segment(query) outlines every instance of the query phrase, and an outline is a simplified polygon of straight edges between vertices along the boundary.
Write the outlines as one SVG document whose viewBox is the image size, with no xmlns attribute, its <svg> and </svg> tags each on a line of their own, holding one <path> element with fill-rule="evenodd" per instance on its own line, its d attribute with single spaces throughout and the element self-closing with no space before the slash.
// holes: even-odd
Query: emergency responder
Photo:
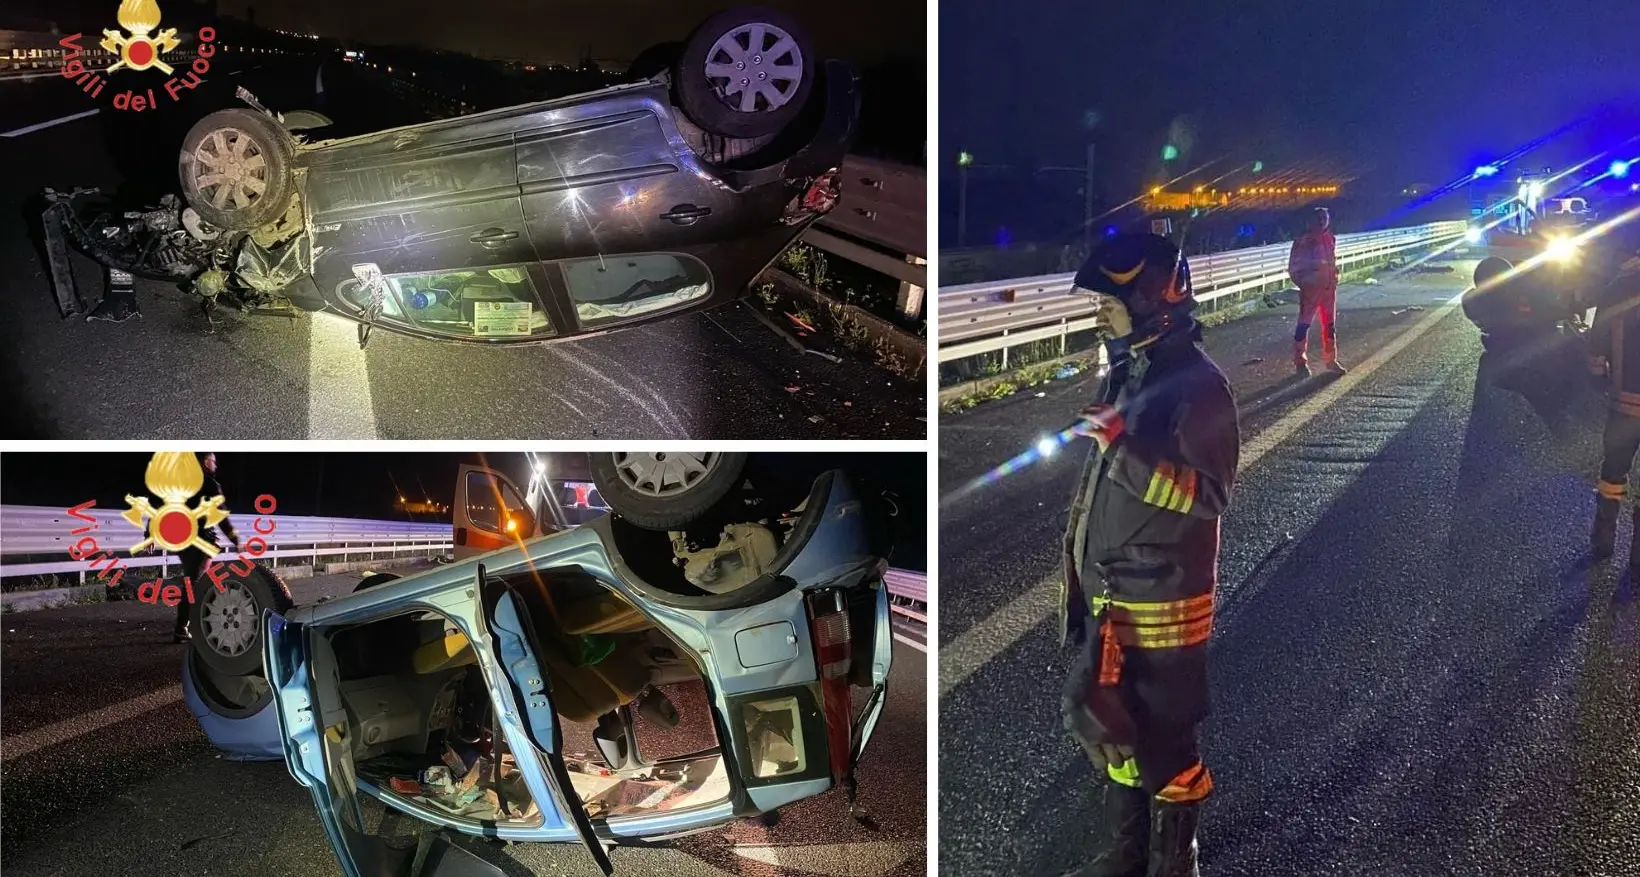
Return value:
<svg viewBox="0 0 1640 877">
<path fill-rule="evenodd" d="M 1308 229 L 1295 240 L 1289 254 L 1288 274 L 1299 289 L 1299 313 L 1294 332 L 1293 364 L 1297 373 L 1307 377 L 1310 373 L 1308 358 L 1308 334 L 1311 322 L 1320 321 L 1323 363 L 1333 372 L 1342 373 L 1346 370 L 1338 361 L 1336 335 L 1336 300 L 1339 275 L 1336 260 L 1336 241 L 1330 227 L 1330 213 L 1325 207 L 1317 207 L 1312 212 Z"/>
<path fill-rule="evenodd" d="M 1596 559 L 1607 559 L 1614 553 L 1617 522 L 1636 451 L 1640 448 L 1640 241 L 1631 233 L 1630 240 L 1606 242 L 1618 253 L 1611 261 L 1611 279 L 1604 287 L 1589 336 L 1591 354 L 1596 368 L 1610 375 L 1610 403 L 1604 434 L 1603 458 L 1597 486 L 1597 506 L 1591 538 L 1591 550 Z M 1640 575 L 1640 526 L 1637 526 L 1628 562 Z M 1640 507 L 1635 508 L 1635 523 L 1640 525 Z"/>
<path fill-rule="evenodd" d="M 1192 877 L 1197 873 L 1195 836 L 1200 807 L 1214 784 L 1197 751 L 1196 727 L 1208 711 L 1206 645 L 1212 625 L 1221 515 L 1230 500 L 1240 444 L 1235 402 L 1228 381 L 1202 348 L 1187 264 L 1174 244 L 1156 235 L 1124 235 L 1109 239 L 1091 255 L 1074 280 L 1079 291 L 1093 293 L 1108 326 L 1113 366 L 1106 401 L 1084 409 L 1076 431 L 1095 440 L 1075 495 L 1065 539 L 1065 575 L 1060 618 L 1062 644 L 1067 638 L 1080 649 L 1063 691 L 1062 712 L 1066 729 L 1107 777 L 1102 816 L 1103 856 L 1076 873 L 1085 877 Z"/>
<path fill-rule="evenodd" d="M 186 547 L 177 554 L 183 574 L 191 580 L 196 599 L 203 594 L 202 583 L 206 582 L 203 573 L 208 556 L 198 548 Z M 214 453 L 206 452 L 198 455 L 199 464 L 204 473 L 203 485 L 197 495 L 207 497 L 223 495 L 217 475 L 217 462 Z M 173 643 L 182 643 L 191 640 L 188 624 L 191 605 L 187 599 L 178 601 Z M 224 518 L 219 525 L 230 541 L 234 550 L 238 551 L 240 540 L 230 519 Z M 213 544 L 218 544 L 216 527 L 202 527 L 199 534 L 200 538 Z"/>
</svg>

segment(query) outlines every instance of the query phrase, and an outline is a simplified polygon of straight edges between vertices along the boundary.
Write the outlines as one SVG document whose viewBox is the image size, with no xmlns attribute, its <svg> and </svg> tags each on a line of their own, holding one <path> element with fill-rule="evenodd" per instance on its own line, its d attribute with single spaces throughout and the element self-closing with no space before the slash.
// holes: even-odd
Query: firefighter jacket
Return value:
<svg viewBox="0 0 1640 877">
<path fill-rule="evenodd" d="M 1338 280 L 1335 235 L 1328 229 L 1310 229 L 1295 240 L 1290 251 L 1288 266 L 1289 276 L 1301 290 L 1336 287 Z"/>
<path fill-rule="evenodd" d="M 1593 357 L 1605 359 L 1611 380 L 1611 406 L 1613 411 L 1640 418 L 1640 252 L 1621 263 L 1601 297 L 1594 323 L 1589 333 L 1590 352 Z"/>
<path fill-rule="evenodd" d="M 1094 446 L 1074 500 L 1068 533 L 1064 630 L 1075 613 L 1091 613 L 1101 655 L 1096 675 L 1102 685 L 1122 685 L 1144 705 L 1134 712 L 1166 723 L 1191 724 L 1207 713 L 1205 647 L 1212 627 L 1220 532 L 1219 517 L 1230 501 L 1239 458 L 1240 440 L 1235 402 L 1227 379 L 1199 345 L 1199 336 L 1194 330 L 1171 333 L 1137 355 L 1115 403 L 1124 418 L 1125 431 L 1103 454 Z"/>
</svg>

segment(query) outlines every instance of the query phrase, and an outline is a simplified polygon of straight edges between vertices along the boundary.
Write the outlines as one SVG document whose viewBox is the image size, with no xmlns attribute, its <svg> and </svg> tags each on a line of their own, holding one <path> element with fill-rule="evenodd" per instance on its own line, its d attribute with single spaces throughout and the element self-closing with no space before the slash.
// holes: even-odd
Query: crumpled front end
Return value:
<svg viewBox="0 0 1640 877">
<path fill-rule="evenodd" d="M 101 190 L 80 188 L 66 193 L 47 189 L 43 217 L 45 251 L 55 299 L 63 316 L 120 321 L 140 314 L 134 291 L 135 278 L 169 281 L 198 296 L 207 315 L 221 302 L 245 311 L 278 305 L 283 292 L 305 276 L 311 263 L 311 250 L 299 198 L 280 219 L 244 234 L 214 228 L 173 194 L 144 209 L 121 209 Z M 106 270 L 104 294 L 96 304 L 89 306 L 80 293 L 68 254 L 71 248 L 89 256 Z"/>
</svg>

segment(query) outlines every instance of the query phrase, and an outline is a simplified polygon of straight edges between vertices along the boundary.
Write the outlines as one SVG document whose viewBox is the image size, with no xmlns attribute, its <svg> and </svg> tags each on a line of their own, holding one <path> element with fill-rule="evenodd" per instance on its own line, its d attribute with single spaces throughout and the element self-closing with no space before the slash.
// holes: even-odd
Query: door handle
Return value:
<svg viewBox="0 0 1640 877">
<path fill-rule="evenodd" d="M 456 527 L 454 534 L 454 544 L 460 546 L 465 546 L 467 543 L 467 529 L 464 527 Z"/>
<path fill-rule="evenodd" d="M 519 233 L 515 231 L 510 231 L 500 228 L 488 228 L 470 237 L 470 241 L 491 249 L 499 248 L 503 243 L 519 238 Z"/>
<path fill-rule="evenodd" d="M 661 214 L 661 218 L 682 226 L 691 225 L 712 213 L 712 209 L 708 207 L 701 207 L 691 204 L 684 204 L 673 207 L 671 211 Z"/>
</svg>

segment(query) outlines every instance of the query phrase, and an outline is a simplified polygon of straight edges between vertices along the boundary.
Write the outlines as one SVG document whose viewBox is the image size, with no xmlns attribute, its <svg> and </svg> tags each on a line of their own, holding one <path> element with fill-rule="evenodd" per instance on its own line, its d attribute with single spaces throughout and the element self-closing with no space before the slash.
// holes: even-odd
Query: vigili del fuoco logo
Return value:
<svg viewBox="0 0 1640 877">
<path fill-rule="evenodd" d="M 100 46 L 119 59 L 101 71 L 91 68 L 83 60 L 82 34 L 74 34 L 58 41 L 65 51 L 62 76 L 74 81 L 92 98 L 99 99 L 109 81 L 105 76 L 125 71 L 157 70 L 168 76 L 162 88 L 173 102 L 180 101 L 184 90 L 191 90 L 202 84 L 216 50 L 214 28 L 206 26 L 199 29 L 196 56 L 180 73 L 162 57 L 181 46 L 175 27 L 159 30 L 161 12 L 156 0 L 121 0 L 116 17 L 122 29 L 104 29 Z M 112 107 L 138 112 L 157 109 L 159 103 L 154 89 L 129 87 L 112 95 Z"/>
</svg>

